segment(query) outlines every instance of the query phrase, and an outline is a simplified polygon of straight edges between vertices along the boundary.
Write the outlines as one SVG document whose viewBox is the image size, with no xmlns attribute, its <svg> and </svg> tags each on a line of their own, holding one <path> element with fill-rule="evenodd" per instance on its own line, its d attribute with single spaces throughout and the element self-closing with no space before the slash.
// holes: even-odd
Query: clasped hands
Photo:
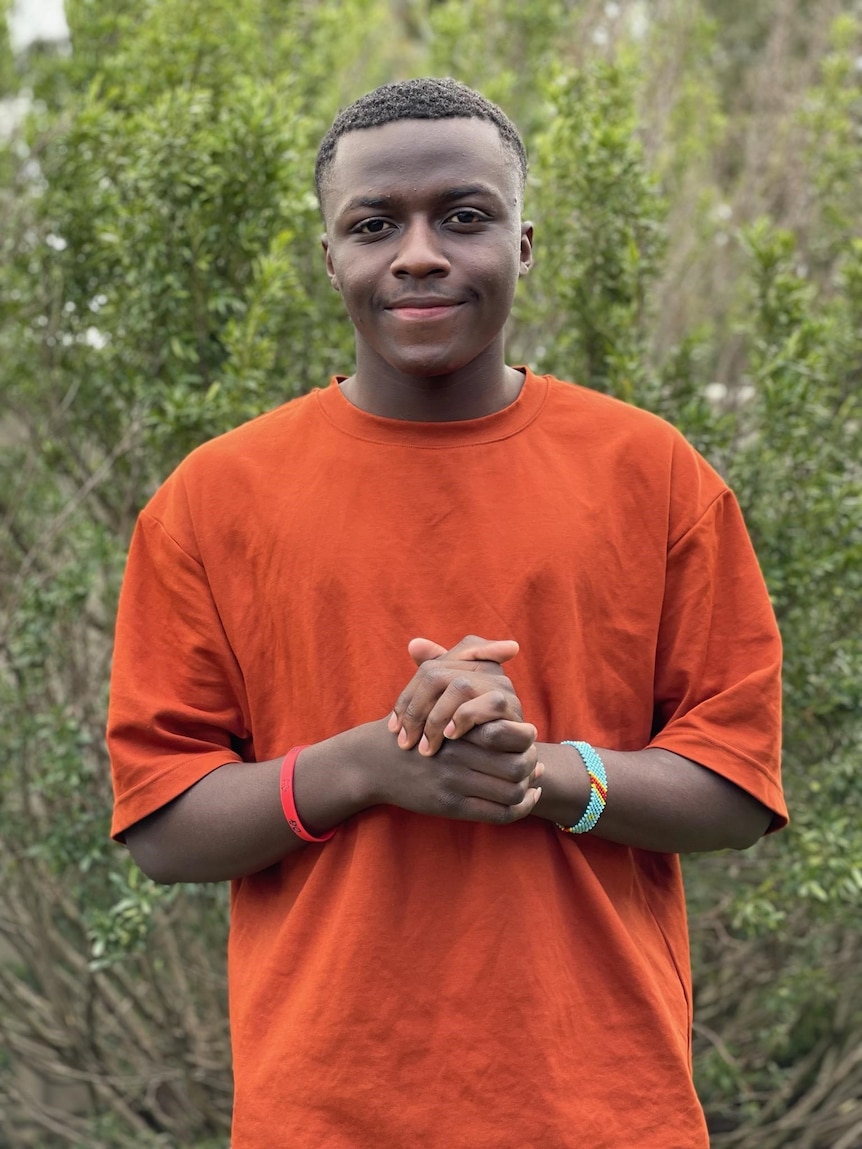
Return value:
<svg viewBox="0 0 862 1149">
<path fill-rule="evenodd" d="M 388 777 L 395 805 L 438 816 L 500 824 L 509 824 L 530 815 L 542 795 L 539 780 L 544 768 L 537 758 L 536 727 L 523 720 L 521 704 L 501 665 L 518 654 L 518 644 L 511 640 L 490 641 L 469 635 L 450 650 L 424 638 L 413 639 L 407 648 L 419 669 L 397 699 L 386 726 L 404 753 L 396 777 Z"/>
</svg>

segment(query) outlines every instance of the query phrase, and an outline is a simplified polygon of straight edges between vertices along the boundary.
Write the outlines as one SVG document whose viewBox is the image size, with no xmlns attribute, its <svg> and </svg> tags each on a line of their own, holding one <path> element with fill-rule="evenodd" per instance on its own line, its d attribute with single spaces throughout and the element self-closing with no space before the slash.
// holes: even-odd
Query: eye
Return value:
<svg viewBox="0 0 862 1149">
<path fill-rule="evenodd" d="M 382 234 L 391 226 L 387 220 L 377 217 L 364 220 L 354 226 L 351 230 L 354 234 L 369 236 Z"/>
<path fill-rule="evenodd" d="M 447 221 L 463 227 L 467 227 L 486 222 L 488 218 L 486 214 L 476 209 L 470 208 L 459 208 L 447 217 Z"/>
</svg>

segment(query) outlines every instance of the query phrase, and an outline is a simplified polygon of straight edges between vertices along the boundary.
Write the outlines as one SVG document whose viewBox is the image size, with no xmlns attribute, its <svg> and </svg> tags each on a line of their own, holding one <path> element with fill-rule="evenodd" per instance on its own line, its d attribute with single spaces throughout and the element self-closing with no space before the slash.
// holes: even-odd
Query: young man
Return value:
<svg viewBox="0 0 862 1149">
<path fill-rule="evenodd" d="M 453 81 L 420 80 L 381 87 L 339 114 L 319 150 L 318 173 L 327 272 L 356 329 L 356 371 L 194 451 L 142 512 L 131 551 L 118 621 L 110 727 L 116 794 L 113 831 L 149 875 L 162 882 L 233 879 L 229 985 L 236 1088 L 233 1149 L 532 1148 L 705 1149 L 709 1141 L 690 1075 L 691 990 L 679 852 L 747 846 L 787 820 L 779 782 L 780 645 L 765 589 L 732 493 L 678 433 L 657 418 L 593 392 L 505 365 L 503 331 L 518 281 L 530 268 L 533 230 L 520 219 L 526 160 L 518 133 L 497 107 Z"/>
</svg>

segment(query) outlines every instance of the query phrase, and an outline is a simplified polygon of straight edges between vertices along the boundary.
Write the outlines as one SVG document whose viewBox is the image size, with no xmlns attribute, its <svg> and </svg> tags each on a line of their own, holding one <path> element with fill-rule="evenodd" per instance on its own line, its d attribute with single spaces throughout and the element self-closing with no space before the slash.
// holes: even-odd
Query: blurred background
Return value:
<svg viewBox="0 0 862 1149">
<path fill-rule="evenodd" d="M 686 859 L 696 990 L 695 1071 L 716 1149 L 859 1149 L 862 1132 L 862 393 L 862 4 L 832 0 L 530 0 L 65 0 L 0 0 L 0 1146 L 36 1147 L 227 1149 L 231 1096 L 224 971 L 225 887 L 154 887 L 107 838 L 111 798 L 103 732 L 114 604 L 134 516 L 158 483 L 193 445 L 351 368 L 352 334 L 323 272 L 312 172 L 317 143 L 337 108 L 382 81 L 422 74 L 453 74 L 500 102 L 522 128 L 532 158 L 526 213 L 536 224 L 536 269 L 522 288 L 509 333 L 510 357 L 653 409 L 681 427 L 737 490 L 772 594 L 786 645 L 785 774 L 793 827 L 749 851 Z"/>
</svg>

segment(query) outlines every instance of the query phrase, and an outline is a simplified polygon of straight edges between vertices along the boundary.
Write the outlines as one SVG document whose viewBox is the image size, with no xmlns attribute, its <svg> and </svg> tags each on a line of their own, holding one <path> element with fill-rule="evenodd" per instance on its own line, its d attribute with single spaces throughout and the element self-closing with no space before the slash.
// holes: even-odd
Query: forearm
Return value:
<svg viewBox="0 0 862 1149">
<path fill-rule="evenodd" d="M 258 871 L 307 846 L 287 825 L 280 799 L 280 775 L 283 758 L 259 763 L 229 763 L 214 770 L 164 808 L 129 829 L 125 841 L 135 861 L 148 876 L 162 883 L 217 881 L 241 877 Z M 356 728 L 304 750 L 297 761 L 294 777 L 294 794 L 302 822 L 317 837 L 373 803 L 370 788 L 364 785 L 360 759 L 363 728 Z"/>
<path fill-rule="evenodd" d="M 608 774 L 608 801 L 592 835 L 626 846 L 670 853 L 684 853 L 730 848 L 744 849 L 759 839 L 769 826 L 771 813 L 755 799 L 719 775 L 683 757 L 661 749 L 624 752 L 597 748 Z M 578 752 L 573 746 L 539 743 L 539 760 L 546 766 L 542 780 L 542 796 L 533 814 L 563 825 L 573 825 L 583 813 L 589 797 L 589 777 Z"/>
<path fill-rule="evenodd" d="M 506 824 L 531 814 L 538 796 L 535 776 L 535 727 L 525 723 L 499 722 L 489 747 L 483 738 L 448 741 L 434 757 L 401 748 L 384 719 L 351 729 L 303 749 L 296 761 L 294 776 L 295 809 L 304 828 L 317 837 L 371 806 L 391 805 L 423 815 Z M 163 883 L 215 881 L 242 877 L 267 867 L 307 844 L 290 830 L 281 805 L 280 778 L 282 759 L 260 763 L 231 763 L 217 768 L 165 807 L 126 831 L 126 841 L 132 856 L 148 876 Z"/>
</svg>

